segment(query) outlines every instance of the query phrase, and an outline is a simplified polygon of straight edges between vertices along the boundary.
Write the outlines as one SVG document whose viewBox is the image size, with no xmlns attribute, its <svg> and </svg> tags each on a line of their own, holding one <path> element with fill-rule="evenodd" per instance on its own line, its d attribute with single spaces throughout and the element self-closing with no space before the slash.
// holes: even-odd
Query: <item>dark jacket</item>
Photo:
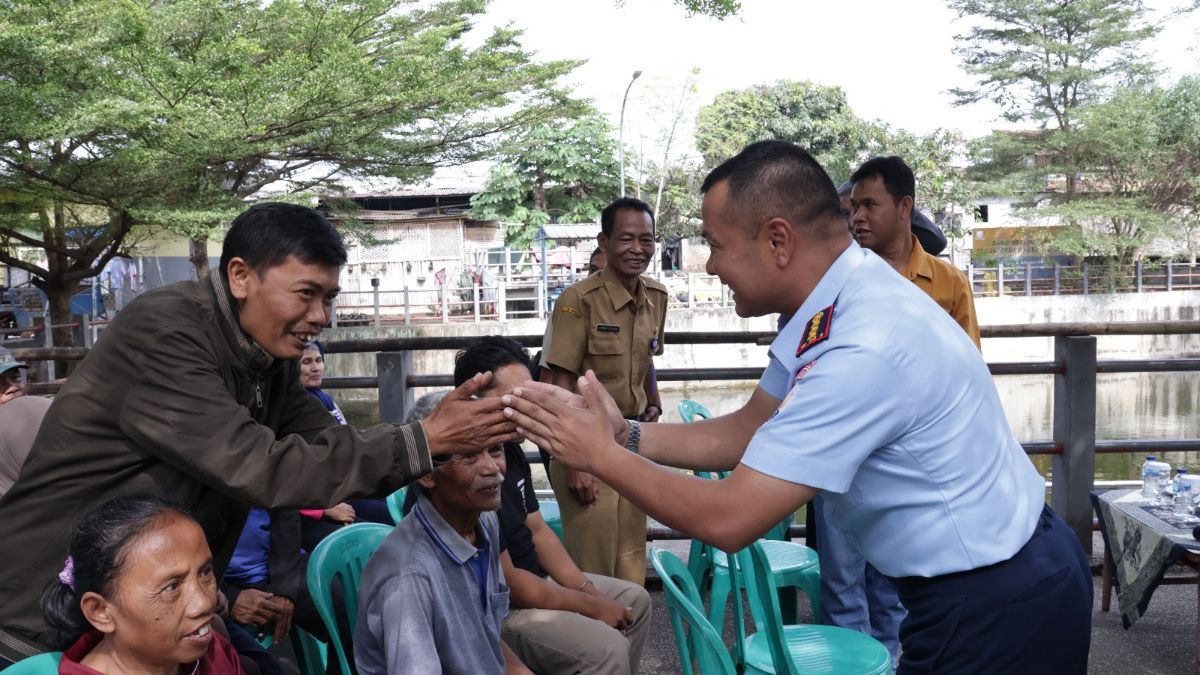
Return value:
<svg viewBox="0 0 1200 675">
<path fill-rule="evenodd" d="M 219 575 L 231 557 L 250 504 L 270 508 L 326 507 L 352 497 L 385 495 L 432 469 L 421 426 L 380 425 L 364 431 L 338 424 L 299 384 L 297 361 L 274 361 L 240 329 L 235 302 L 216 272 L 204 280 L 178 283 L 141 295 L 120 314 L 56 396 L 18 481 L 0 503 L 0 656 L 18 655 L 47 642 L 38 597 L 63 566 L 69 532 L 77 515 L 94 504 L 113 497 L 142 492 L 159 494 L 186 507 L 204 528 Z"/>
</svg>

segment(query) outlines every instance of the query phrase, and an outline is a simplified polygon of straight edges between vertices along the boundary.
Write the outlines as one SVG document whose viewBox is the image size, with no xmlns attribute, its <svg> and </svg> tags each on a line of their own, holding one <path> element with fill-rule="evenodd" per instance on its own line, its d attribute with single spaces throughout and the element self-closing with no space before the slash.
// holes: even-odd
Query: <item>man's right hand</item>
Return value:
<svg viewBox="0 0 1200 675">
<path fill-rule="evenodd" d="M 240 624 L 257 627 L 266 625 L 276 620 L 279 615 L 279 608 L 271 601 L 274 595 L 270 593 L 254 589 L 244 589 L 238 594 L 234 603 L 229 612 L 232 619 Z"/>
<path fill-rule="evenodd" d="M 565 476 L 567 487 L 579 502 L 585 505 L 589 505 L 595 502 L 598 496 L 598 487 L 596 478 L 592 474 L 565 467 Z"/>
<path fill-rule="evenodd" d="M 347 503 L 343 502 L 324 510 L 323 514 L 325 518 L 333 522 L 344 524 L 350 524 L 355 522 L 356 513 L 353 507 Z"/>
<path fill-rule="evenodd" d="M 499 398 L 493 397 L 474 400 L 473 396 L 491 382 L 492 373 L 480 373 L 465 382 L 447 395 L 421 423 L 432 456 L 474 451 L 488 448 L 500 443 L 520 440 L 515 424 L 502 413 L 504 405 Z"/>
<path fill-rule="evenodd" d="M 633 620 L 632 607 L 626 607 L 606 596 L 591 596 L 591 608 L 584 614 L 592 619 L 600 621 L 617 630 L 624 630 L 632 624 Z"/>
</svg>

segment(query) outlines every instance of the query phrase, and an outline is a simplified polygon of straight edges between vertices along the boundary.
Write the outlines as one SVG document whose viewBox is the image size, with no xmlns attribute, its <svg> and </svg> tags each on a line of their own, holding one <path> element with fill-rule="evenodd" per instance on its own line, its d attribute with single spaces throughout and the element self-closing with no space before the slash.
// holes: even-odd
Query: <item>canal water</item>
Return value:
<svg viewBox="0 0 1200 675">
<path fill-rule="evenodd" d="M 1139 373 L 1099 375 L 1097 383 L 1097 440 L 1200 438 L 1200 372 L 1183 373 Z M 1019 441 L 1050 441 L 1053 422 L 1053 377 L 1048 375 L 996 376 L 995 382 L 1010 424 Z M 662 391 L 665 421 L 680 421 L 675 407 L 685 397 L 702 403 L 715 415 L 733 411 L 742 405 L 753 391 L 754 383 L 695 382 Z M 1125 453 L 1097 455 L 1096 479 L 1101 480 L 1138 479 L 1144 456 Z M 378 418 L 376 401 L 346 401 L 340 403 L 350 423 L 360 426 L 374 425 Z M 1200 472 L 1200 453 L 1158 453 L 1173 466 L 1185 465 L 1192 472 Z M 1034 465 L 1049 479 L 1052 457 L 1033 456 Z M 546 487 L 539 467 L 535 467 L 535 479 L 540 489 Z"/>
</svg>

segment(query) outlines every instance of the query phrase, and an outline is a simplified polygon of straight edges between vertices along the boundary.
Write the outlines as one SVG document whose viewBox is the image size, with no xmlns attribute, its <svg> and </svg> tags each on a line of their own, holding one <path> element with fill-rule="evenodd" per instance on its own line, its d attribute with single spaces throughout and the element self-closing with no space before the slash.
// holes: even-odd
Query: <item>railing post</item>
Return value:
<svg viewBox="0 0 1200 675">
<path fill-rule="evenodd" d="M 407 285 L 402 290 L 404 318 L 403 320 L 404 325 L 411 325 L 410 291 Z"/>
<path fill-rule="evenodd" d="M 1004 267 L 1003 263 L 997 263 L 997 285 L 998 297 L 1004 297 L 1005 293 L 1004 286 Z"/>
<path fill-rule="evenodd" d="M 1082 294 L 1086 296 L 1089 294 L 1089 272 L 1087 263 L 1083 262 L 1081 265 L 1082 275 Z"/>
<path fill-rule="evenodd" d="M 474 323 L 479 323 L 480 319 L 480 313 L 481 309 L 480 305 L 481 291 L 480 283 L 475 282 L 472 289 L 473 295 Z"/>
<path fill-rule="evenodd" d="M 413 372 L 413 354 L 409 351 L 401 352 L 379 352 L 376 356 L 379 387 L 379 421 L 398 424 L 403 423 L 409 411 L 414 406 L 414 393 L 407 383 L 407 376 Z"/>
<path fill-rule="evenodd" d="M 93 339 L 91 327 L 91 319 L 90 315 L 85 313 L 78 317 L 82 334 L 82 342 L 84 347 L 90 349 L 93 345 Z"/>
<path fill-rule="evenodd" d="M 374 326 L 379 328 L 381 324 L 380 303 L 380 290 L 379 292 L 380 281 L 377 277 L 373 277 L 371 281 L 373 296 Z"/>
<path fill-rule="evenodd" d="M 725 284 L 721 284 L 721 306 L 723 307 L 728 305 L 728 288 Z"/>
<path fill-rule="evenodd" d="M 1135 263 L 1136 291 L 1139 293 L 1143 292 L 1143 262 L 1140 260 Z"/>
<path fill-rule="evenodd" d="M 1056 261 L 1053 268 L 1053 295 L 1058 296 L 1060 293 L 1060 288 L 1061 268 L 1060 264 Z"/>
<path fill-rule="evenodd" d="M 1055 338 L 1055 360 L 1063 365 L 1064 372 L 1055 375 L 1053 439 L 1062 449 L 1062 453 L 1054 456 L 1052 463 L 1052 505 L 1057 514 L 1073 529 L 1087 554 L 1092 552 L 1092 508 L 1089 495 L 1094 485 L 1095 459 L 1096 381 L 1096 336 L 1060 337 Z"/>
<path fill-rule="evenodd" d="M 1166 264 L 1166 291 L 1173 291 L 1173 273 L 1172 262 L 1168 261 Z"/>
<path fill-rule="evenodd" d="M 441 318 L 443 324 L 447 324 L 449 321 L 448 297 L 450 292 L 448 287 L 443 287 L 443 291 L 441 294 Z"/>
<path fill-rule="evenodd" d="M 967 279 L 968 283 L 968 287 L 973 297 L 975 294 L 975 288 L 974 271 L 973 264 L 969 262 L 967 265 L 966 270 Z"/>
<path fill-rule="evenodd" d="M 507 320 L 506 295 L 506 285 L 502 284 L 498 284 L 496 291 L 496 303 L 497 319 L 502 322 Z"/>
<path fill-rule="evenodd" d="M 43 313 L 43 339 L 45 347 L 50 348 L 54 347 L 53 329 L 48 298 Z M 54 359 L 45 360 L 47 376 L 47 381 L 52 381 L 56 379 L 56 369 Z"/>
<path fill-rule="evenodd" d="M 330 318 L 330 322 L 331 328 L 338 328 L 337 309 L 337 297 L 334 297 L 331 303 Z"/>
<path fill-rule="evenodd" d="M 1032 263 L 1026 263 L 1025 270 L 1025 294 L 1028 298 L 1032 296 Z"/>
<path fill-rule="evenodd" d="M 546 319 L 546 304 L 545 289 L 542 284 L 538 284 L 536 288 L 537 290 L 537 318 L 542 319 Z"/>
<path fill-rule="evenodd" d="M 695 301 L 695 273 L 689 272 L 687 279 L 688 305 L 689 308 L 694 308 L 696 304 Z"/>
</svg>

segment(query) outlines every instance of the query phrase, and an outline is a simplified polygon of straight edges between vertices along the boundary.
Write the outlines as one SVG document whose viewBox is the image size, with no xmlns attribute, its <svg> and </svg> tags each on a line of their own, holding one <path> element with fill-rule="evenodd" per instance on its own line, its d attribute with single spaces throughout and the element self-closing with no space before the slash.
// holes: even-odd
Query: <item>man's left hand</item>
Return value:
<svg viewBox="0 0 1200 675">
<path fill-rule="evenodd" d="M 513 423 L 501 413 L 502 404 L 494 397 L 472 400 L 473 396 L 491 382 L 492 376 L 491 372 L 477 374 L 449 393 L 421 423 L 431 455 L 435 456 L 482 449 L 506 442 L 520 440 L 520 435 L 516 433 Z"/>
<path fill-rule="evenodd" d="M 274 605 L 278 613 L 274 625 L 274 643 L 279 644 L 287 635 L 291 629 L 295 605 L 293 601 L 286 597 L 276 595 L 267 602 Z"/>
<path fill-rule="evenodd" d="M 518 431 L 570 468 L 594 473 L 612 453 L 625 451 L 613 441 L 610 422 L 601 411 L 605 410 L 603 389 L 591 371 L 578 382 L 586 408 L 578 408 L 563 402 L 553 395 L 527 387 L 519 388 L 500 398 L 506 406 L 504 413 L 517 424 Z"/>
<path fill-rule="evenodd" d="M 656 422 L 661 416 L 663 411 L 660 404 L 651 402 L 653 403 L 648 404 L 639 419 L 641 422 Z"/>
</svg>

